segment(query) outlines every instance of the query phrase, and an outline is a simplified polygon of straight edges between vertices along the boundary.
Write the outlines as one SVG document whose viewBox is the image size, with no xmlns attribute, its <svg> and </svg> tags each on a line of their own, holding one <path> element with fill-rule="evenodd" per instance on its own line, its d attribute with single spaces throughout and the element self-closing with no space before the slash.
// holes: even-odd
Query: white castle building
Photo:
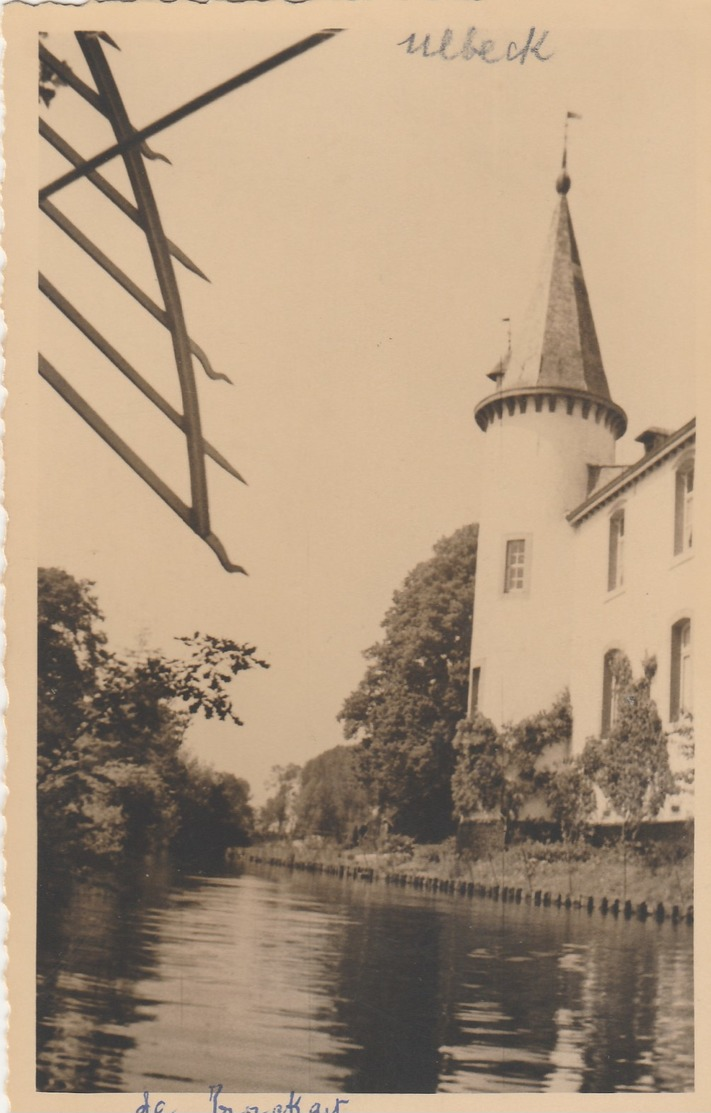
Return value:
<svg viewBox="0 0 711 1113">
<path fill-rule="evenodd" d="M 645 656 L 656 656 L 658 667 L 651 693 L 670 732 L 672 769 L 682 764 L 680 747 L 673 739 L 674 726 L 693 709 L 693 649 L 694 553 L 692 532 L 695 422 L 671 432 L 656 427 L 640 432 L 641 458 L 631 465 L 615 463 L 616 441 L 627 431 L 627 417 L 610 395 L 568 206 L 570 183 L 564 160 L 545 269 L 521 333 L 489 376 L 495 387 L 476 407 L 475 418 L 484 442 L 486 482 L 481 504 L 469 711 L 479 710 L 499 727 L 549 707 L 564 688 L 570 691 L 574 717 L 573 754 L 581 751 L 588 737 L 607 732 L 616 715 L 616 696 L 611 664 L 617 652 L 626 653 L 637 676 Z M 668 801 L 663 818 L 684 818 L 692 812 L 688 794 Z"/>
</svg>

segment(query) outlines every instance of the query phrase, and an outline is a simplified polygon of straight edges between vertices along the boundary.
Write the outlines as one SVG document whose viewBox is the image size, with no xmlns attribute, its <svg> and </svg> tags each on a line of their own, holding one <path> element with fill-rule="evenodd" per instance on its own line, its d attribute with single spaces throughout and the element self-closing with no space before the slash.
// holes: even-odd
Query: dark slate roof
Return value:
<svg viewBox="0 0 711 1113">
<path fill-rule="evenodd" d="M 568 388 L 587 391 L 601 398 L 611 399 L 606 378 L 567 200 L 570 180 L 564 170 L 557 182 L 559 201 L 552 224 L 542 276 L 519 335 L 514 338 L 512 350 L 501 385 L 502 390 L 513 390 L 535 386 Z"/>
</svg>

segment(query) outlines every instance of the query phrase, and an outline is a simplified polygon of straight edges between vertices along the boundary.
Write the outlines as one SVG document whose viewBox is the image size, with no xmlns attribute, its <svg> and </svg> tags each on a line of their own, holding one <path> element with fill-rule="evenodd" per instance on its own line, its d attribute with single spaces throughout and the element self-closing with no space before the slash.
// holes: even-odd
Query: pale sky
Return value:
<svg viewBox="0 0 711 1113">
<path fill-rule="evenodd" d="M 347 31 L 156 137 L 151 144 L 173 160 L 149 168 L 166 230 L 210 276 L 210 285 L 177 267 L 189 331 L 234 386 L 198 377 L 205 434 L 249 480 L 247 488 L 209 466 L 213 529 L 250 576 L 229 576 L 214 556 L 43 383 L 39 392 L 43 482 L 39 560 L 94 580 L 114 646 L 149 645 L 172 651 L 171 637 L 199 630 L 255 644 L 272 668 L 241 677 L 234 691 L 243 729 L 195 722 L 189 741 L 200 757 L 248 779 L 259 802 L 271 765 L 305 760 L 343 740 L 335 715 L 365 670 L 361 652 L 376 640 L 394 589 L 440 537 L 477 518 L 480 469 L 481 433 L 473 422 L 473 407 L 492 387 L 485 376 L 507 345 L 503 317 L 521 318 L 537 275 L 552 213 L 567 109 L 583 116 L 569 127 L 570 205 L 611 394 L 630 417 L 621 460 L 640 455 L 632 438 L 651 424 L 675 429 L 692 416 L 696 281 L 694 87 L 685 34 L 550 30 L 551 62 L 493 66 L 408 55 L 397 43 L 416 29 L 408 12 L 388 27 L 362 24 L 343 7 Z M 145 123 L 322 26 L 316 6 L 276 25 L 241 15 L 230 34 L 203 21 L 198 51 L 192 34 L 120 34 L 121 53 L 105 48 L 134 124 Z M 180 438 L 55 311 L 41 305 L 40 348 L 182 494 L 187 473 Z M 42 263 L 49 276 L 172 401 L 178 397 L 167 337 L 43 218 Z M 150 292 L 156 292 L 141 236 L 88 185 L 80 182 L 52 198 Z M 44 116 L 86 156 L 111 143 L 111 134 L 71 91 L 63 89 Z M 47 45 L 90 81 L 72 37 L 52 34 Z M 46 182 L 67 168 L 43 143 L 39 180 Z M 504 42 L 522 31 L 514 22 L 499 31 Z M 122 168 L 104 172 L 128 192 Z"/>
</svg>

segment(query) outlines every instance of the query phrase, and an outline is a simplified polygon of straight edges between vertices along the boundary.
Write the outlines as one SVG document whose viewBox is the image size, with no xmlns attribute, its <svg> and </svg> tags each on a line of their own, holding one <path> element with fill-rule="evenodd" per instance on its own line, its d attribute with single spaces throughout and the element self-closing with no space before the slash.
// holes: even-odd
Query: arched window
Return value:
<svg viewBox="0 0 711 1113">
<path fill-rule="evenodd" d="M 689 619 L 683 618 L 672 626 L 671 655 L 670 718 L 672 722 L 677 721 L 683 714 L 692 712 L 693 702 L 693 689 L 691 623 Z"/>
<path fill-rule="evenodd" d="M 616 673 L 616 665 L 620 650 L 612 649 L 605 654 L 603 665 L 603 683 L 601 732 L 603 736 L 608 735 L 617 718 L 619 707 L 619 684 Z"/>
<path fill-rule="evenodd" d="M 674 553 L 679 554 L 691 549 L 693 540 L 693 501 L 694 479 L 694 461 L 693 457 L 683 462 L 676 472 L 674 537 Z"/>
<path fill-rule="evenodd" d="M 624 583 L 624 551 L 625 517 L 624 509 L 618 509 L 610 517 L 608 567 L 608 592 L 622 587 Z"/>
</svg>

